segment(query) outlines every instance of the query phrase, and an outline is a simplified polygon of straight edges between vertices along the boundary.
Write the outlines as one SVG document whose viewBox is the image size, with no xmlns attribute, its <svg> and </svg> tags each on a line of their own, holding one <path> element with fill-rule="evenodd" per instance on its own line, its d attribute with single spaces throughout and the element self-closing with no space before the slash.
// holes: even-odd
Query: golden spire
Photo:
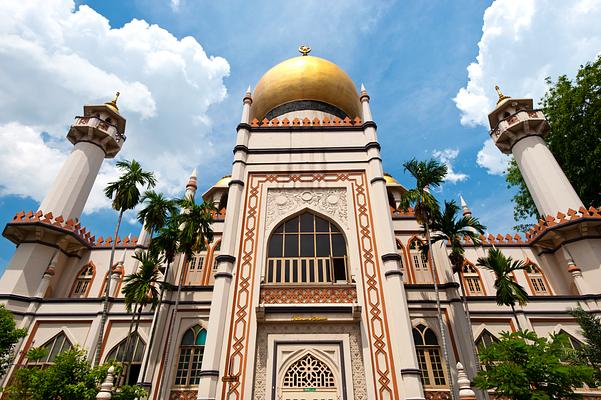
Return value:
<svg viewBox="0 0 601 400">
<path fill-rule="evenodd" d="M 118 110 L 117 102 L 119 95 L 120 97 L 120 93 L 121 92 L 117 91 L 113 100 L 105 103 L 106 105 L 111 106 L 117 110 Z"/>
<path fill-rule="evenodd" d="M 504 100 L 510 98 L 510 96 L 505 96 L 501 91 L 498 85 L 495 85 L 495 89 L 497 93 L 499 98 L 498 97 L 497 105 Z"/>
<path fill-rule="evenodd" d="M 303 56 L 307 56 L 310 53 L 311 49 L 310 47 L 305 45 L 300 45 L 302 46 L 299 46 L 298 50 Z"/>
</svg>

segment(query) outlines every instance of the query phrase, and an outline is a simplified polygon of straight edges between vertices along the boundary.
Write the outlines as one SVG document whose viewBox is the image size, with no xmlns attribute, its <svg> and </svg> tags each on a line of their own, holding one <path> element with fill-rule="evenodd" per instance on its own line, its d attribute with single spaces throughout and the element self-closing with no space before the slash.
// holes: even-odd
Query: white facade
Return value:
<svg viewBox="0 0 601 400">
<path fill-rule="evenodd" d="M 577 325 L 567 311 L 579 303 L 587 310 L 599 312 L 601 282 L 601 210 L 585 210 L 569 191 L 567 179 L 552 180 L 541 167 L 555 161 L 541 142 L 504 140 L 505 126 L 493 127 L 499 147 L 520 157 L 520 168 L 528 165 L 527 182 L 547 218 L 524 238 L 502 235 L 486 237 L 481 247 L 466 243 L 467 264 L 461 277 L 453 275 L 444 246 L 433 247 L 446 329 L 451 377 L 445 371 L 430 264 L 422 258 L 415 244 L 425 238 L 411 211 L 403 214 L 395 205 L 405 188 L 383 172 L 375 124 L 372 119 L 367 92 L 347 86 L 350 79 L 339 68 L 314 56 L 293 58 L 295 66 L 266 73 L 254 93 L 245 94 L 231 172 L 202 196 L 220 207 L 213 222 L 215 237 L 207 250 L 186 261 L 180 254 L 170 268 L 169 283 L 182 283 L 182 292 L 169 291 L 156 317 L 156 337 L 148 349 L 154 312 L 144 311 L 130 378 L 148 386 L 150 399 L 401 399 L 448 398 L 450 379 L 458 392 L 456 364 L 461 361 L 470 379 L 476 372 L 472 344 L 518 326 L 510 309 L 495 305 L 493 276 L 473 265 L 492 246 L 537 266 L 534 273 L 517 273 L 515 279 L 530 293 L 529 305 L 516 309 L 520 325 L 542 335 L 562 331 L 582 341 Z M 101 321 L 104 283 L 109 271 L 110 239 L 94 238 L 77 221 L 103 158 L 116 155 L 117 147 L 98 153 L 100 146 L 69 159 L 38 212 L 18 213 L 3 234 L 19 246 L 0 283 L 0 300 L 14 312 L 20 326 L 28 329 L 28 335 L 19 345 L 16 365 L 26 364 L 25 354 L 31 346 L 78 344 L 93 354 Z M 123 277 L 137 269 L 133 251 L 146 249 L 146 240 L 119 239 L 111 279 L 112 294 L 102 347 L 101 361 L 119 354 L 119 345 L 125 341 L 132 316 L 126 312 L 120 288 Z M 539 137 L 519 130 L 500 104 L 490 122 L 504 120 L 516 135 Z M 458 279 L 463 279 L 471 314 L 471 334 L 461 300 Z M 546 185 L 563 185 L 561 202 Z M 195 178 L 186 186 L 192 196 L 196 189 Z M 93 126 L 88 138 L 100 135 Z M 299 85 L 306 97 L 296 97 Z M 266 108 L 252 108 L 255 100 Z M 125 119 L 116 125 L 124 132 Z M 81 148 L 78 136 L 74 153 Z"/>
</svg>

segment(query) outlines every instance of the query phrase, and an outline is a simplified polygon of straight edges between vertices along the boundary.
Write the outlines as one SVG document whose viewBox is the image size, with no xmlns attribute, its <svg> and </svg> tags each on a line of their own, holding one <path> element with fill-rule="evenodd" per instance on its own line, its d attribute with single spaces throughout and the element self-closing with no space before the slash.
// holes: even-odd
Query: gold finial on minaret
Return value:
<svg viewBox="0 0 601 400">
<path fill-rule="evenodd" d="M 305 45 L 301 45 L 300 47 L 299 45 L 298 51 L 303 55 L 301 56 L 306 56 L 310 53 L 311 49 L 310 47 Z"/>
<path fill-rule="evenodd" d="M 121 92 L 117 91 L 113 100 L 109 102 L 106 102 L 105 104 L 114 108 L 116 109 L 114 110 L 118 110 L 117 102 L 119 95 L 120 97 L 120 93 Z"/>
<path fill-rule="evenodd" d="M 497 93 L 499 98 L 498 97 L 497 105 L 502 101 L 506 99 L 510 98 L 510 96 L 507 96 L 502 93 L 498 85 L 495 85 L 495 89 Z"/>
</svg>

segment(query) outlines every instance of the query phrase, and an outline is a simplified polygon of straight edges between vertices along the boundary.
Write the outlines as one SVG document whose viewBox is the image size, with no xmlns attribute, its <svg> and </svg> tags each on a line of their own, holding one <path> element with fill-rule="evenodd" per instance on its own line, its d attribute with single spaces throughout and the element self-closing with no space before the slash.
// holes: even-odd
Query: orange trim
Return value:
<svg viewBox="0 0 601 400">
<path fill-rule="evenodd" d="M 214 257 L 215 249 L 221 242 L 221 238 L 215 242 L 215 244 L 207 248 L 207 253 L 205 261 L 205 268 L 203 276 L 202 281 L 201 281 L 203 285 L 208 285 L 210 281 L 211 274 L 213 274 L 212 269 L 214 261 L 213 259 Z"/>
<path fill-rule="evenodd" d="M 105 275 L 104 279 L 102 283 L 101 289 L 99 293 L 99 297 L 104 297 L 105 293 L 104 294 L 108 275 L 109 277 L 109 272 L 106 272 Z M 123 280 L 123 272 L 118 272 L 120 276 L 120 279 L 118 280 L 117 287 L 112 290 L 116 290 L 117 296 L 118 298 L 119 291 L 121 288 Z M 113 294 L 110 295 L 113 296 Z"/>
<path fill-rule="evenodd" d="M 424 244 L 425 240 L 426 239 L 422 239 L 416 235 L 412 235 L 409 239 L 407 243 L 407 251 L 411 254 L 411 249 L 410 251 L 411 243 L 414 241 L 418 241 L 422 244 Z M 428 258 L 428 265 L 431 270 L 433 270 L 433 263 L 432 265 L 433 257 L 433 253 L 431 249 L 430 250 L 430 255 Z M 438 268 L 436 268 L 435 273 L 435 278 L 437 283 L 440 284 L 440 278 L 438 272 Z M 410 261 L 412 268 L 415 268 L 413 261 L 411 256 L 409 256 Z M 412 283 L 417 283 L 415 280 L 415 276 L 414 274 L 414 281 L 410 282 Z M 430 280 L 431 278 L 432 273 L 430 271 Z M 428 283 L 432 283 L 430 282 L 425 282 Z"/>
<path fill-rule="evenodd" d="M 74 295 L 74 291 L 77 283 L 82 272 L 91 266 L 93 270 L 92 276 L 89 280 L 89 283 L 87 288 L 86 289 L 85 295 L 80 296 L 80 298 L 87 298 L 91 289 L 93 283 L 96 275 L 96 267 L 94 263 L 91 260 L 81 268 L 77 274 L 72 285 L 70 292 L 69 297 L 72 297 Z"/>
<path fill-rule="evenodd" d="M 396 249 L 401 251 L 401 256 L 403 259 L 403 264 L 405 271 L 407 275 L 407 278 L 405 283 L 412 283 L 414 279 L 412 274 L 413 270 L 411 266 L 412 265 L 410 261 L 407 248 L 404 246 L 399 238 L 395 238 L 395 240 L 397 244 L 397 246 L 400 246 L 400 249 Z"/>
<path fill-rule="evenodd" d="M 22 348 L 21 353 L 19 357 L 19 360 L 16 365 L 22 365 L 23 361 L 24 357 L 25 359 L 26 354 L 30 348 L 36 333 L 39 327 L 40 323 L 40 321 L 35 321 L 34 326 L 33 326 L 26 342 Z"/>
<path fill-rule="evenodd" d="M 448 331 L 451 342 L 453 349 L 455 361 L 459 360 L 459 354 L 455 340 L 453 331 L 448 313 L 448 309 L 444 307 L 444 311 L 446 323 L 448 327 Z M 473 332 L 472 335 L 473 337 Z M 450 364 L 450 359 L 449 362 Z"/>
<path fill-rule="evenodd" d="M 466 283 L 464 274 L 463 269 L 459 272 L 460 278 L 462 280 L 463 286 L 465 290 L 467 295 L 481 295 L 486 296 L 487 294 L 486 288 L 479 269 L 471 262 L 467 260 L 464 260 L 464 266 L 466 265 L 470 265 L 476 272 L 477 273 L 481 289 L 482 289 L 482 293 L 476 293 L 472 294 L 469 289 L 469 287 Z"/>
<path fill-rule="evenodd" d="M 103 342 L 100 349 L 99 359 L 102 360 L 102 358 L 106 345 L 108 341 L 109 334 L 112 328 L 113 320 L 109 320 L 106 327 L 106 331 L 103 337 Z"/>
</svg>

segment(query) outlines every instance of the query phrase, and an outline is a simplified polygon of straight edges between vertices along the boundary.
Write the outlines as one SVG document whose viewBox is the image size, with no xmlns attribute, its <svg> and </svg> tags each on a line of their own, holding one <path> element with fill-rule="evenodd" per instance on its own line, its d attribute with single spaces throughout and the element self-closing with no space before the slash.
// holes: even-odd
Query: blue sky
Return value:
<svg viewBox="0 0 601 400">
<path fill-rule="evenodd" d="M 298 44 L 310 44 L 313 55 L 329 59 L 343 68 L 358 85 L 364 83 L 371 97 L 372 110 L 377 123 L 385 170 L 409 187 L 414 184 L 402 170 L 402 163 L 413 157 L 423 159 L 435 156 L 449 163 L 454 173 L 439 194 L 440 199 L 457 199 L 460 192 L 491 233 L 509 233 L 513 225 L 511 196 L 500 170 L 504 162 L 493 148 L 482 147 L 489 135 L 482 121 L 494 101 L 493 83 L 500 83 L 509 95 L 540 97 L 544 91 L 544 77 L 565 73 L 573 75 L 579 65 L 591 59 L 601 47 L 596 25 L 601 8 L 598 1 L 576 1 L 569 6 L 542 0 L 452 1 L 253 1 L 158 0 L 150 1 L 83 1 L 55 0 L 28 12 L 0 5 L 0 14 L 17 20 L 12 27 L 0 28 L 0 37 L 32 39 L 43 54 L 57 58 L 50 69 L 29 65 L 23 49 L 0 42 L 0 50 L 9 50 L 9 56 L 0 56 L 0 89 L 15 86 L 16 95 L 0 97 L 0 150 L 19 159 L 0 162 L 0 168 L 15 173 L 0 173 L 0 219 L 7 222 L 17 211 L 35 209 L 57 170 L 17 163 L 27 157 L 13 150 L 15 144 L 40 146 L 41 160 L 61 160 L 70 149 L 64 138 L 68 124 L 84 102 L 105 101 L 119 84 L 125 86 L 123 114 L 128 118 L 128 138 L 122 156 L 141 159 L 147 169 L 157 168 L 165 191 L 173 196 L 182 190 L 189 170 L 198 166 L 200 193 L 230 171 L 235 129 L 240 117 L 242 95 L 248 85 L 254 86 L 264 72 L 278 62 L 297 55 Z M 110 236 L 116 216 L 96 192 L 81 222 L 98 236 Z M 163 52 L 150 50 L 158 39 L 179 48 L 176 62 Z M 0 269 L 7 263 L 15 246 L 3 237 L 0 241 Z M 84 88 L 55 71 L 62 67 L 97 88 Z M 52 102 L 52 117 L 40 113 L 35 103 L 40 96 Z M 123 235 L 140 233 L 131 216 L 122 229 Z M 96 188 L 116 175 L 108 162 Z M 27 83 L 39 75 L 41 92 L 28 92 Z M 86 64 L 79 72 L 63 59 L 66 55 Z M 566 12 L 587 16 L 576 23 L 564 22 Z M 191 76 L 197 67 L 200 76 L 181 79 L 181 63 Z M 54 26 L 53 14 L 65 23 Z M 129 24 L 134 18 L 150 24 Z"/>
</svg>

